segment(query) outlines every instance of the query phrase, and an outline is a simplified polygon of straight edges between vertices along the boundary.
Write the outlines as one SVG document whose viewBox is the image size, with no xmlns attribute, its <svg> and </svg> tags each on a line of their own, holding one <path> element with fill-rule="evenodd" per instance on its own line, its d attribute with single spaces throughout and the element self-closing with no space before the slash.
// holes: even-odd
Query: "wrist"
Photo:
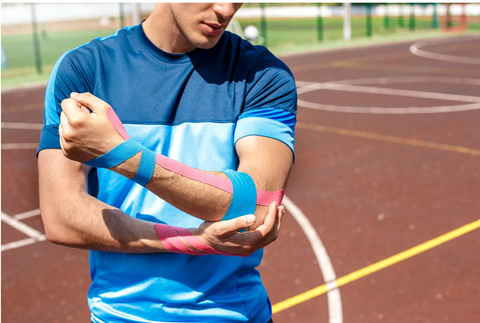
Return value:
<svg viewBox="0 0 480 323">
<path fill-rule="evenodd" d="M 109 169 L 126 177 L 130 179 L 134 178 L 136 174 L 140 164 L 142 152 L 138 152 L 137 154 L 114 167 L 110 168 Z"/>
</svg>

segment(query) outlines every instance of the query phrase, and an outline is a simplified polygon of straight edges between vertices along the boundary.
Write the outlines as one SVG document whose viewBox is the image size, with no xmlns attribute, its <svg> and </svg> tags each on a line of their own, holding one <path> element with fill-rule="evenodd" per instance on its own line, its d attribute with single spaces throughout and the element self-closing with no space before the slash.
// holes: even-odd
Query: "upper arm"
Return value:
<svg viewBox="0 0 480 323">
<path fill-rule="evenodd" d="M 69 97 L 71 92 L 85 92 L 93 90 L 94 84 L 92 67 L 85 64 L 85 60 L 91 59 L 84 49 L 80 54 L 77 49 L 66 53 L 60 57 L 51 73 L 45 94 L 44 107 L 44 121 L 37 153 L 38 158 L 40 203 L 44 222 L 47 230 L 49 226 L 58 222 L 55 214 L 61 214 L 61 209 L 71 195 L 87 191 L 86 176 L 87 168 L 81 164 L 70 160 L 64 157 L 61 149 L 58 131 L 58 127 L 60 123 L 61 103 L 64 99 Z"/>
<path fill-rule="evenodd" d="M 42 217 L 47 235 L 51 239 L 53 235 L 58 234 L 63 226 L 66 222 L 64 216 L 68 216 L 71 212 L 70 208 L 73 201 L 79 201 L 83 195 L 87 195 L 87 183 L 86 178 L 88 170 L 87 166 L 70 160 L 63 156 L 62 151 L 57 149 L 46 149 L 39 152 L 38 158 L 39 180 L 39 188 L 40 206 Z"/>
<path fill-rule="evenodd" d="M 248 80 L 244 109 L 238 119 L 235 131 L 235 148 L 240 162 L 238 170 L 249 174 L 254 180 L 258 189 L 272 191 L 284 188 L 294 159 L 294 130 L 296 119 L 297 99 L 295 82 L 292 74 L 286 65 L 266 50 L 263 55 L 259 55 L 258 61 L 251 73 Z"/>
<path fill-rule="evenodd" d="M 261 136 L 246 136 L 236 142 L 236 149 L 240 162 L 238 171 L 247 173 L 251 176 L 259 190 L 274 191 L 285 188 L 286 182 L 293 163 L 293 155 L 291 149 L 284 143 L 275 139 Z"/>
<path fill-rule="evenodd" d="M 60 123 L 60 115 L 62 111 L 61 103 L 64 99 L 69 98 L 72 92 L 93 92 L 95 84 L 94 78 L 95 72 L 92 63 L 93 59 L 90 51 L 84 48 L 77 48 L 61 56 L 56 63 L 53 69 L 49 79 L 45 94 L 44 105 L 44 121 L 40 139 L 40 142 L 37 154 L 44 149 L 61 149 L 58 132 L 58 127 Z"/>
</svg>

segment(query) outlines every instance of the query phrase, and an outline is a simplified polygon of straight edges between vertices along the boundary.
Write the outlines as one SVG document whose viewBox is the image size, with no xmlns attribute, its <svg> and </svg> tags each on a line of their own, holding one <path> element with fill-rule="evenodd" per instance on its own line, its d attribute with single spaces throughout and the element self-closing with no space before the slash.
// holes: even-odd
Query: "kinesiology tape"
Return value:
<svg viewBox="0 0 480 323">
<path fill-rule="evenodd" d="M 224 171 L 228 179 L 206 173 L 154 152 L 143 146 L 130 137 L 113 109 L 109 108 L 106 113 L 109 120 L 125 141 L 105 154 L 85 163 L 90 166 L 101 168 L 112 168 L 141 152 L 141 159 L 136 175 L 132 180 L 143 186 L 147 185 L 153 175 L 156 164 L 170 171 L 185 177 L 217 188 L 232 194 L 231 204 L 223 220 L 229 220 L 243 215 L 254 214 L 256 204 L 267 206 L 274 201 L 280 204 L 284 195 L 284 190 L 272 192 L 256 190 L 255 184 L 252 178 L 247 174 L 231 170 Z M 163 245 L 171 252 L 193 255 L 230 255 L 217 250 L 205 244 L 191 234 L 188 229 L 161 224 L 155 224 L 154 227 Z"/>
<path fill-rule="evenodd" d="M 250 176 L 242 173 L 235 175 L 234 171 L 229 171 L 225 172 L 228 179 L 211 174 L 203 172 L 174 160 L 165 156 L 152 151 L 130 138 L 126 130 L 118 117 L 112 108 L 107 109 L 107 117 L 112 124 L 125 141 L 105 154 L 85 163 L 90 166 L 101 168 L 109 168 L 117 166 L 126 160 L 132 157 L 141 151 L 141 159 L 139 167 L 133 180 L 143 186 L 147 185 L 153 175 L 155 164 L 185 177 L 220 189 L 234 195 L 234 183 L 236 183 L 237 191 L 244 196 L 246 190 L 242 189 L 243 184 L 248 185 L 250 194 L 256 193 L 256 204 L 265 206 L 269 206 L 271 202 L 276 201 L 278 205 L 282 202 L 284 194 L 284 189 L 275 192 L 256 190 L 254 185 L 253 180 L 246 178 Z M 252 194 L 247 197 L 243 197 L 250 201 Z M 235 197 L 232 197 L 232 201 L 236 203 Z M 155 158 L 155 163 L 152 162 Z"/>
<path fill-rule="evenodd" d="M 162 243 L 166 249 L 173 253 L 178 253 L 190 255 L 216 255 L 239 256 L 222 252 L 211 247 L 205 244 L 193 235 L 188 229 L 158 223 L 154 224 L 154 228 Z"/>
</svg>

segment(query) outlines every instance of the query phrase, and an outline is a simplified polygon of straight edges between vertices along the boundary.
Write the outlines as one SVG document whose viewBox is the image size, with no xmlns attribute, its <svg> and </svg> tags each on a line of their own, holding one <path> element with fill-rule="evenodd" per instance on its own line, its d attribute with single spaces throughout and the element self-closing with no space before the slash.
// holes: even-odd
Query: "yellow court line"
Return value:
<svg viewBox="0 0 480 323">
<path fill-rule="evenodd" d="M 34 110 L 43 109 L 43 103 L 35 103 L 31 104 L 28 104 L 19 106 L 15 106 L 1 109 L 1 114 L 16 113 L 14 112 L 29 111 Z"/>
<path fill-rule="evenodd" d="M 480 219 L 449 232 L 412 248 L 385 259 L 356 271 L 339 278 L 335 281 L 338 287 L 345 285 L 368 275 L 412 257 L 463 235 L 476 229 L 480 228 Z M 327 285 L 324 284 L 305 292 L 273 305 L 272 309 L 274 314 L 328 292 Z"/>
<path fill-rule="evenodd" d="M 360 131 L 341 128 L 318 125 L 315 125 L 299 122 L 295 125 L 300 128 L 336 134 L 382 141 L 402 144 L 420 147 L 440 150 L 461 153 L 467 154 L 475 156 L 480 156 L 480 149 L 476 149 L 452 145 L 444 144 L 407 138 L 385 135 L 374 133 Z"/>
</svg>

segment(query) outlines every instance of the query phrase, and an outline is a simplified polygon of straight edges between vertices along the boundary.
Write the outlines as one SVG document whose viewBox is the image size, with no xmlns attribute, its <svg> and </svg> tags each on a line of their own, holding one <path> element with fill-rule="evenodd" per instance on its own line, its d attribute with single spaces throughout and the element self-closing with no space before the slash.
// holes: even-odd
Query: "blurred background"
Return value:
<svg viewBox="0 0 480 323">
<path fill-rule="evenodd" d="M 275 323 L 354 322 L 435 323 L 439 322 L 480 323 L 480 258 L 478 254 L 480 247 L 480 164 L 480 3 L 461 4 L 435 3 L 245 3 L 228 28 L 255 44 L 265 46 L 285 62 L 295 77 L 298 96 L 298 111 L 295 132 L 295 164 L 290 175 L 283 203 L 287 211 L 278 240 L 265 248 L 263 261 L 258 267 L 272 303 Z M 37 160 L 35 155 L 43 123 L 44 97 L 47 81 L 55 63 L 62 54 L 95 38 L 111 35 L 120 28 L 141 23 L 155 6 L 151 3 L 57 3 L 53 4 L 1 3 L 1 10 L 1 153 L 1 197 L 2 321 L 12 323 L 88 322 L 90 317 L 87 296 L 90 280 L 88 251 L 56 245 L 47 241 L 39 209 Z"/>
<path fill-rule="evenodd" d="M 433 3 L 409 4 L 356 3 L 352 4 L 332 3 L 310 3 L 306 4 L 292 3 L 246 3 L 238 12 L 235 19 L 230 25 L 230 29 L 239 34 L 250 39 L 253 43 L 266 46 L 275 54 L 281 54 L 333 47 L 348 43 L 358 44 L 372 40 L 389 40 L 423 36 L 449 30 L 460 29 L 472 31 L 480 31 L 480 4 L 437 4 Z M 154 3 L 105 3 L 85 4 L 81 3 L 51 4 L 1 3 L 2 86 L 11 86 L 46 80 L 56 61 L 63 53 L 95 38 L 109 35 L 121 28 L 138 23 L 147 17 L 154 7 Z M 248 33 L 244 32 L 248 26 Z"/>
</svg>

